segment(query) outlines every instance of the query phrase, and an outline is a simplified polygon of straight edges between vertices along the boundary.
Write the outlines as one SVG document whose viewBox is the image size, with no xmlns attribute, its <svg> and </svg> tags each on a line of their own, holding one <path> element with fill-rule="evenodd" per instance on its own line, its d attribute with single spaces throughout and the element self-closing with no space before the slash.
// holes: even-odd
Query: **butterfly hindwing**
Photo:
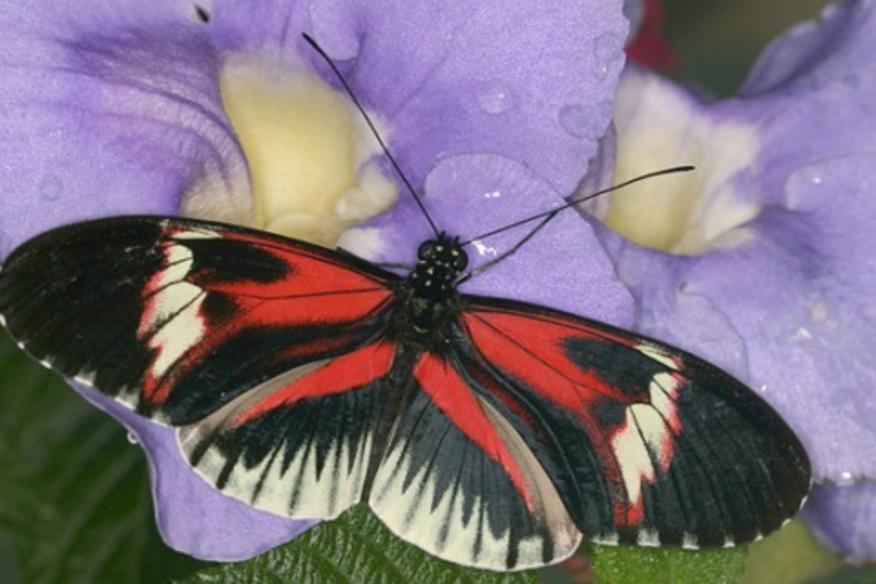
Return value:
<svg viewBox="0 0 876 584">
<path fill-rule="evenodd" d="M 266 382 L 244 394 L 197 423 L 182 429 L 180 436 L 181 446 L 194 468 L 221 491 L 258 508 L 289 517 L 332 518 L 361 500 L 375 449 L 379 449 L 387 415 L 386 409 L 392 406 L 395 395 L 390 392 L 387 378 L 395 363 L 395 344 L 379 339 L 346 354 L 296 368 Z"/>
<path fill-rule="evenodd" d="M 0 277 L 0 309 L 11 335 L 34 357 L 70 378 L 74 376 L 136 408 L 141 413 L 175 425 L 193 423 L 247 390 L 306 363 L 343 354 L 363 344 L 386 326 L 395 276 L 360 260 L 308 244 L 242 228 L 178 218 L 124 217 L 75 224 L 47 232 L 21 246 L 5 261 Z"/>
<path fill-rule="evenodd" d="M 481 396 L 507 417 L 541 462 L 579 528 L 588 536 L 605 543 L 715 547 L 751 541 L 775 529 L 796 512 L 809 488 L 809 463 L 801 444 L 780 417 L 763 401 L 733 377 L 687 353 L 619 329 L 560 312 L 505 300 L 466 296 L 467 308 L 459 318 L 459 330 L 471 345 L 458 344 L 466 373 Z"/>
<path fill-rule="evenodd" d="M 555 487 L 515 429 L 489 403 L 478 396 L 450 358 L 425 352 L 413 368 L 414 393 L 411 402 L 398 421 L 394 436 L 377 471 L 368 502 L 375 513 L 396 534 L 438 556 L 460 564 L 495 570 L 516 570 L 540 566 L 558 561 L 573 553 L 582 537 L 567 513 Z"/>
</svg>

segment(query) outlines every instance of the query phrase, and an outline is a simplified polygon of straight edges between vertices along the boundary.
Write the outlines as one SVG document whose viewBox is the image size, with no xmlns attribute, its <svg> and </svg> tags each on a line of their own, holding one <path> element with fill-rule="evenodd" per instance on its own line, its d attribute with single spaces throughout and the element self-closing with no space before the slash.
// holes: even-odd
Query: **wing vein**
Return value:
<svg viewBox="0 0 876 584">
<path fill-rule="evenodd" d="M 534 360 L 540 363 L 554 372 L 559 376 L 565 379 L 572 385 L 578 387 L 582 387 L 604 396 L 617 402 L 617 398 L 595 387 L 591 387 L 575 381 L 570 378 L 551 364 L 541 358 L 536 354 L 532 352 L 524 345 L 518 342 L 502 330 L 486 320 L 479 316 L 474 312 L 470 313 L 476 318 L 505 338 L 508 342 L 514 345 L 529 356 Z"/>
</svg>

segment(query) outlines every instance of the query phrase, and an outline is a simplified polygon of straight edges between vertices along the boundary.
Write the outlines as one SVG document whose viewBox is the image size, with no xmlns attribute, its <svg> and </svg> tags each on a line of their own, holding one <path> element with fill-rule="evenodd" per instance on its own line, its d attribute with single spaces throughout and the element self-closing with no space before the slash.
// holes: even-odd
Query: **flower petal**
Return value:
<svg viewBox="0 0 876 584">
<path fill-rule="evenodd" d="M 633 102 L 636 107 L 620 109 L 646 120 L 645 111 L 661 111 L 662 144 L 656 151 L 703 157 L 671 162 L 699 164 L 698 191 L 689 215 L 683 219 L 684 236 L 696 235 L 697 244 L 684 250 L 692 256 L 676 256 L 641 248 L 603 230 L 598 233 L 636 299 L 639 329 L 691 350 L 730 370 L 761 392 L 797 432 L 811 456 L 814 479 L 844 486 L 876 479 L 876 376 L 872 356 L 876 341 L 876 262 L 872 253 L 876 240 L 871 224 L 876 208 L 871 186 L 876 182 L 876 120 L 871 109 L 876 91 L 876 63 L 864 57 L 876 50 L 876 2 L 845 2 L 828 11 L 819 25 L 805 25 L 773 45 L 744 88 L 746 97 L 707 105 L 643 71 L 629 71 L 633 84 L 623 83 L 618 103 Z M 642 144 L 630 139 L 637 127 L 630 116 L 616 121 L 620 156 L 625 162 L 643 158 Z M 823 506 L 820 520 L 837 522 L 835 527 L 822 526 L 816 532 L 826 534 L 845 529 L 843 513 L 830 516 L 830 509 L 842 509 L 857 490 L 830 490 L 835 505 Z M 825 535 L 847 553 L 861 559 L 868 544 Z M 874 529 L 874 515 L 858 517 L 857 533 Z M 681 144 L 698 143 L 699 149 L 675 150 L 674 129 Z"/>
<path fill-rule="evenodd" d="M 171 4 L 113 3 L 72 3 L 46 10 L 44 5 L 33 1 L 30 6 L 8 5 L 0 11 L 3 86 L 0 90 L 0 112 L 4 113 L 0 133 L 0 180 L 5 184 L 0 228 L 14 243 L 60 223 L 102 215 L 129 213 L 175 213 L 183 192 L 210 186 L 216 197 L 242 218 L 249 213 L 245 167 L 235 137 L 223 114 L 215 78 L 217 54 L 197 24 Z M 24 17 L 37 12 L 40 18 Z"/>
<path fill-rule="evenodd" d="M 95 405 L 123 423 L 141 446 L 149 462 L 157 524 L 163 539 L 170 547 L 198 558 L 217 561 L 237 561 L 247 559 L 292 539 L 316 524 L 318 520 L 292 520 L 254 509 L 245 503 L 223 495 L 193 470 L 182 457 L 176 438 L 176 430 L 149 422 L 118 402 L 90 388 L 77 384 L 72 384 L 74 388 Z"/>
<path fill-rule="evenodd" d="M 857 81 L 867 81 L 863 71 L 873 67 L 870 58 L 873 41 L 868 29 L 872 26 L 872 3 L 868 0 L 861 2 L 842 0 L 826 7 L 819 19 L 800 23 L 768 46 L 756 62 L 738 93 L 747 97 L 775 91 L 804 91 L 816 87 L 821 79 L 832 84 L 835 80 Z"/>
<path fill-rule="evenodd" d="M 333 59 L 338 60 L 358 97 L 379 115 L 389 130 L 389 144 L 414 184 L 419 184 L 441 155 L 463 152 L 493 152 L 527 164 L 564 194 L 572 190 L 610 119 L 615 83 L 624 61 L 623 46 L 629 28 L 619 0 L 586 0 L 549 4 L 528 0 L 511 3 L 493 0 L 474 3 L 341 0 L 314 0 L 294 3 L 278 0 L 253 7 L 235 2 L 214 2 L 211 23 L 214 41 L 224 49 L 243 50 L 294 48 L 322 69 L 323 65 L 297 34 L 309 31 Z"/>
<path fill-rule="evenodd" d="M 632 320 L 632 305 L 628 292 L 618 280 L 610 263 L 587 221 L 570 209 L 560 214 L 515 254 L 462 286 L 463 292 L 502 297 L 539 304 L 584 315 L 620 326 L 629 326 Z M 521 164 L 498 155 L 480 154 L 449 157 L 440 162 L 427 178 L 425 202 L 434 220 L 464 240 L 550 208 L 564 201 L 552 187 Z M 351 247 L 377 261 L 415 263 L 417 245 L 432 236 L 427 223 L 413 204 L 399 204 L 393 210 L 350 234 Z M 539 223 L 534 222 L 489 238 L 474 241 L 468 248 L 471 266 L 475 268 L 503 253 Z"/>
<path fill-rule="evenodd" d="M 329 28 L 327 20 L 344 20 L 350 28 L 347 36 L 322 36 L 330 51 L 337 47 L 338 56 L 353 58 L 354 47 L 358 47 L 351 74 L 357 94 L 383 116 L 390 130 L 390 144 L 413 183 L 418 185 L 442 155 L 466 152 L 493 152 L 525 164 L 563 193 L 569 193 L 580 179 L 581 170 L 596 151 L 596 143 L 609 122 L 616 78 L 624 61 L 622 50 L 628 27 L 619 2 L 588 0 L 549 4 L 531 1 L 509 3 L 497 1 L 470 3 L 412 3 L 401 0 L 382 3 L 380 10 L 363 11 L 361 2 L 340 0 L 326 4 L 315 3 L 312 12 L 315 33 Z M 355 6 L 364 17 L 354 25 L 346 15 L 357 12 L 340 7 Z M 370 32 L 358 43 L 351 38 L 363 28 Z"/>
<path fill-rule="evenodd" d="M 876 554 L 876 481 L 866 481 L 850 486 L 815 486 L 803 511 L 803 517 L 818 538 L 850 560 L 859 562 L 872 561 Z"/>
</svg>

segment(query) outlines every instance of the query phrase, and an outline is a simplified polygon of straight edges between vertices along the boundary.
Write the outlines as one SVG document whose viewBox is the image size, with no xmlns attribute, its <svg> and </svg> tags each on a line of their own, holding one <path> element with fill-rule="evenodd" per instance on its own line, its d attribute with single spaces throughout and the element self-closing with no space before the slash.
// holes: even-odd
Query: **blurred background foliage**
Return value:
<svg viewBox="0 0 876 584">
<path fill-rule="evenodd" d="M 768 43 L 797 23 L 817 17 L 821 10 L 830 3 L 826 0 L 663 0 L 665 15 L 664 31 L 679 66 L 673 77 L 694 82 L 716 96 L 728 96 L 743 82 L 750 67 Z"/>
<path fill-rule="evenodd" d="M 233 575 L 223 567 L 206 565 L 167 549 L 156 532 L 145 461 L 140 448 L 128 440 L 123 429 L 74 394 L 62 381 L 26 359 L 0 332 L 0 391 L 3 397 L 0 421 L 0 584 L 123 582 L 131 584 L 194 581 L 289 581 L 282 572 L 260 577 L 263 565 L 280 571 L 287 556 L 277 563 L 268 556 Z M 788 528 L 743 552 L 716 557 L 706 564 L 688 565 L 685 552 L 651 551 L 633 558 L 622 551 L 584 549 L 584 556 L 538 574 L 543 581 L 566 584 L 592 582 L 598 573 L 600 583 L 655 582 L 679 583 L 715 581 L 707 571 L 717 566 L 726 574 L 722 581 L 751 584 L 876 582 L 876 572 L 844 565 L 837 556 L 816 543 L 803 525 L 794 521 Z M 752 62 L 767 43 L 795 22 L 817 16 L 825 0 L 733 0 L 665 0 L 667 38 L 679 63 L 674 77 L 697 85 L 716 96 L 728 96 L 742 82 Z M 360 513 L 362 529 L 375 529 L 376 537 L 386 537 L 379 526 Z M 376 580 L 392 581 L 387 572 L 374 572 Z M 310 538 L 309 545 L 318 547 L 326 535 Z M 448 571 L 447 581 L 460 581 Z"/>
</svg>

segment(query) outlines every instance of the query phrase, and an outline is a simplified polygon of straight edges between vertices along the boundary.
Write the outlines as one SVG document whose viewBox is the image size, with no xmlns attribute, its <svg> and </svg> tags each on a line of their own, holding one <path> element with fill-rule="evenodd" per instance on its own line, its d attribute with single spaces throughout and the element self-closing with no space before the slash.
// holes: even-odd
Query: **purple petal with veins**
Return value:
<svg viewBox="0 0 876 584">
<path fill-rule="evenodd" d="M 833 487 L 816 485 L 803 512 L 803 517 L 816 536 L 842 555 L 848 560 L 855 562 L 872 562 L 876 552 L 876 481 L 864 481 L 851 486 Z"/>
<path fill-rule="evenodd" d="M 872 539 L 863 534 L 876 532 L 876 515 L 864 512 L 849 525 L 852 502 L 866 499 L 876 481 L 876 374 L 872 359 L 876 343 L 876 234 L 871 225 L 876 209 L 873 189 L 876 184 L 876 80 L 876 4 L 869 2 L 838 2 L 816 23 L 805 23 L 771 45 L 736 98 L 708 104 L 650 73 L 635 69 L 626 70 L 621 81 L 616 118 L 619 166 L 630 172 L 637 155 L 648 160 L 648 149 L 666 155 L 655 164 L 697 163 L 699 170 L 686 186 L 662 193 L 656 180 L 648 195 L 659 200 L 690 188 L 697 192 L 681 233 L 672 244 L 681 256 L 642 248 L 601 227 L 597 231 L 635 299 L 640 330 L 693 351 L 740 376 L 774 406 L 799 435 L 811 457 L 815 480 L 825 484 L 816 490 L 806 516 L 819 536 L 852 558 L 875 559 Z"/>
</svg>

